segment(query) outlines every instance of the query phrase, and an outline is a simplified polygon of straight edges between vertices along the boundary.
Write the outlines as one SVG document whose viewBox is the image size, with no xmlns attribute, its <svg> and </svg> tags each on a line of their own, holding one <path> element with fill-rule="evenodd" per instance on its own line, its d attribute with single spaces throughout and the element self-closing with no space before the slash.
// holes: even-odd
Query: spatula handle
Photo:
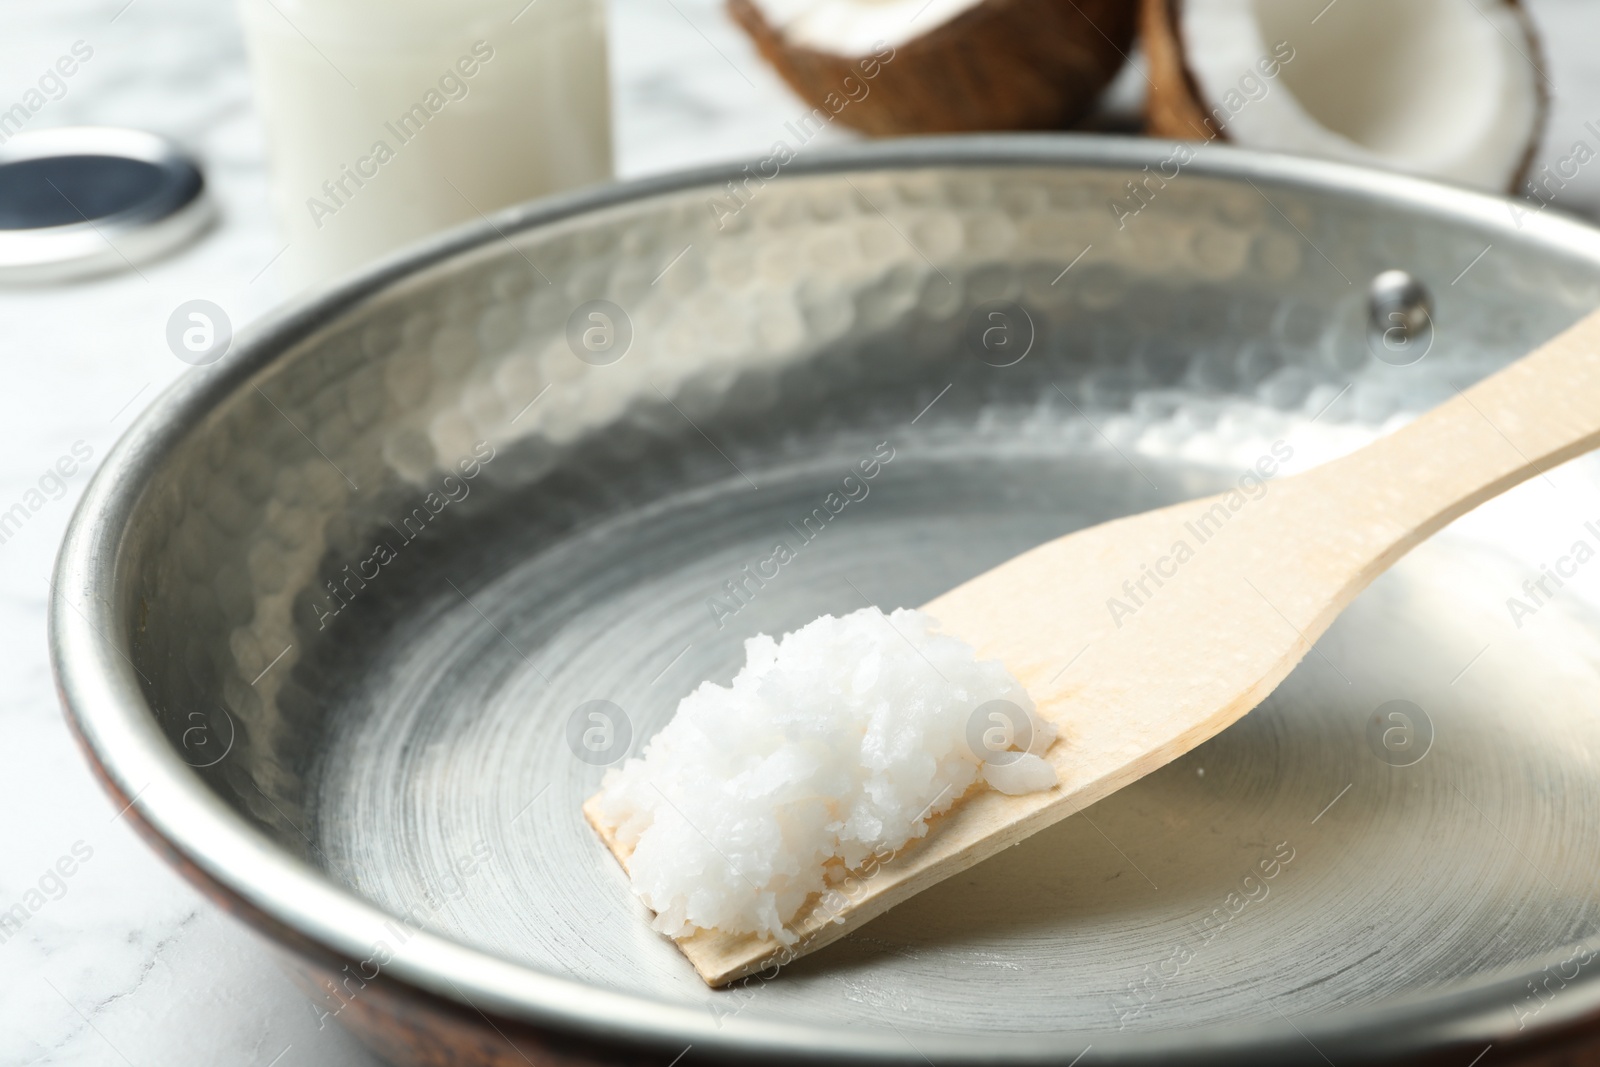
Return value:
<svg viewBox="0 0 1600 1067">
<path fill-rule="evenodd" d="M 1527 356 L 1464 391 L 1393 434 L 1337 462 L 1309 473 L 1335 498 L 1328 504 L 1358 521 L 1351 525 L 1372 535 L 1382 566 L 1485 500 L 1600 445 L 1600 312 L 1594 312 Z"/>
</svg>

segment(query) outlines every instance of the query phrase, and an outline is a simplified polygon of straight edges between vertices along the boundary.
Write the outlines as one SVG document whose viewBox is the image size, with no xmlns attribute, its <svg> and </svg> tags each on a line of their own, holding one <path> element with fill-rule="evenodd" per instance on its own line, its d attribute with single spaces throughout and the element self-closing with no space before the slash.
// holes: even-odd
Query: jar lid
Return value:
<svg viewBox="0 0 1600 1067">
<path fill-rule="evenodd" d="M 51 282 L 136 268 L 194 239 L 212 219 L 213 213 L 198 164 L 169 139 L 143 131 L 109 127 L 63 127 L 18 133 L 0 144 L 0 280 L 9 284 Z"/>
</svg>

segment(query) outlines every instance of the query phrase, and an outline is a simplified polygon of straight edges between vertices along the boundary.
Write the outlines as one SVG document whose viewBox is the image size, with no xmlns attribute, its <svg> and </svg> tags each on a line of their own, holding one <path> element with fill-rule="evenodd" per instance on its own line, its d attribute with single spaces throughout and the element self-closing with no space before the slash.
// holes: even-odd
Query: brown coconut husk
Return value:
<svg viewBox="0 0 1600 1067">
<path fill-rule="evenodd" d="M 1147 62 L 1149 83 L 1145 106 L 1146 132 L 1152 136 L 1184 140 L 1228 140 L 1225 131 L 1213 121 L 1200 101 L 1201 94 L 1185 59 L 1184 50 L 1177 31 L 1177 4 L 1182 0 L 1141 0 L 1139 31 Z"/>
<path fill-rule="evenodd" d="M 1013 129 L 1060 129 L 1081 119 L 1126 61 L 1138 18 L 1137 0 L 980 0 L 963 13 L 917 38 L 869 57 L 846 57 L 788 44 L 752 0 L 727 0 L 730 14 L 754 41 L 763 56 L 804 100 L 835 115 L 841 124 L 878 136 Z"/>
</svg>

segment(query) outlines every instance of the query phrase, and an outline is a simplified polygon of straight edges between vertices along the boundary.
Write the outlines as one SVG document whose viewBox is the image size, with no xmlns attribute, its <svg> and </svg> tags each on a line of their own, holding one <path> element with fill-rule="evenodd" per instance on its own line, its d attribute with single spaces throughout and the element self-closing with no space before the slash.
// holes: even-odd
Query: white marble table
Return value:
<svg viewBox="0 0 1600 1067">
<path fill-rule="evenodd" d="M 0 943 L 0 1064 L 295 1066 L 376 1062 L 336 1026 L 324 1027 L 257 939 L 199 897 L 135 838 L 92 780 L 60 717 L 46 664 L 44 622 L 49 567 L 73 504 L 87 478 L 87 466 L 0 546 L 0 711 L 1 911 L 46 881 L 47 899 L 20 933 Z M 95 50 L 64 95 L 33 116 L 32 126 L 94 122 L 140 126 L 175 136 L 199 152 L 223 208 L 222 225 L 202 243 L 141 273 L 65 287 L 0 291 L 0 443 L 0 512 L 21 499 L 75 445 L 98 461 L 141 408 L 187 368 L 164 345 L 164 321 L 177 304 L 199 297 L 218 302 L 240 324 L 266 311 L 281 297 L 269 263 L 279 246 L 266 212 L 262 145 L 232 6 L 224 0 L 8 0 L 0 21 L 0 108 L 19 98 L 47 66 L 81 39 Z M 713 0 L 612 0 L 613 58 L 619 172 L 628 177 L 697 162 L 763 154 L 802 107 L 767 70 Z M 1584 122 L 1600 120 L 1600 58 L 1585 48 L 1600 28 L 1600 8 L 1586 0 L 1534 0 L 1533 10 L 1545 32 L 1558 99 L 1543 157 L 1554 162 L 1582 138 L 1597 147 Z M 1600 166 L 1590 166 L 1563 193 L 1559 206 L 1600 214 Z M 45 873 L 76 850 L 71 876 L 55 880 Z"/>
</svg>

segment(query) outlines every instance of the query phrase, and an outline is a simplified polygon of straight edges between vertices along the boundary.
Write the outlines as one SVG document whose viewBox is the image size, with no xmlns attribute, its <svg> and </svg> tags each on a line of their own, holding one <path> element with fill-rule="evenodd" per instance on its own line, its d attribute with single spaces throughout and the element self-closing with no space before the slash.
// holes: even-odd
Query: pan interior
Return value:
<svg viewBox="0 0 1600 1067">
<path fill-rule="evenodd" d="M 764 188 L 726 233 L 708 223 L 704 191 L 664 197 L 497 241 L 374 296 L 304 342 L 197 428 L 151 491 L 130 533 L 134 650 L 173 746 L 240 812 L 337 881 L 406 921 L 535 968 L 708 1011 L 813 1024 L 962 1032 L 1125 1031 L 1326 1012 L 1434 991 L 1521 968 L 1597 932 L 1595 814 L 1600 811 L 1600 630 L 1583 573 L 1515 617 L 1507 604 L 1582 539 L 1600 548 L 1597 464 L 1573 462 L 1468 516 L 1378 579 L 1266 704 L 1208 744 L 1111 798 L 931 891 L 769 980 L 713 994 L 656 934 L 577 809 L 613 760 L 638 751 L 694 685 L 731 678 L 747 637 L 867 605 L 912 606 L 1040 541 L 1110 518 L 1230 487 L 1279 442 L 1298 470 L 1358 446 L 1549 335 L 1596 299 L 1596 264 L 1509 238 L 1455 289 L 1448 282 L 1487 242 L 1455 219 L 1274 185 L 1271 201 L 1234 181 L 1194 173 L 1123 228 L 1106 208 L 1129 177 L 1113 169 L 974 169 L 802 178 Z M 1436 289 L 1436 335 L 1420 363 L 1376 357 L 1365 334 L 1364 280 L 1401 263 Z M 622 359 L 596 362 L 578 351 L 592 300 L 633 333 Z M 998 359 L 981 341 L 996 306 L 1033 331 L 1021 360 Z M 871 455 L 893 454 L 861 492 L 843 478 Z M 1538 999 L 1506 1006 L 1508 1021 L 1539 1010 Z M 794 560 L 762 568 L 783 540 Z"/>
<path fill-rule="evenodd" d="M 701 1005 L 717 1019 L 738 1010 L 799 1021 L 912 1026 L 923 1030 L 1118 1030 L 1330 1010 L 1451 985 L 1592 935 L 1600 916 L 1591 894 L 1600 726 L 1593 713 L 1600 645 L 1587 604 L 1557 602 L 1519 634 L 1504 608 L 1531 565 L 1467 529 L 1430 542 L 1363 596 L 1268 703 L 1209 744 L 1088 811 L 924 895 L 772 980 L 709 994 L 667 942 L 651 933 L 617 866 L 577 813 L 603 774 L 573 742 L 573 723 L 618 731 L 600 760 L 635 752 L 702 679 L 726 682 L 742 660 L 742 639 L 865 605 L 908 606 L 1059 532 L 1228 484 L 1225 472 L 1141 459 L 1143 478 L 1118 457 L 1034 447 L 959 425 L 942 432 L 829 433 L 782 463 L 730 452 L 757 490 L 735 473 L 585 523 L 541 553 L 528 554 L 518 508 L 450 531 L 384 590 L 341 622 L 330 730 L 313 814 L 318 856 L 333 874 L 376 902 L 473 945 L 595 983 Z M 854 460 L 892 439 L 896 458 L 815 540 L 801 545 L 790 518 L 809 515 Z M 782 538 L 800 551 L 719 628 L 707 604 Z M 1477 518 L 1518 524 L 1538 485 Z"/>
</svg>

